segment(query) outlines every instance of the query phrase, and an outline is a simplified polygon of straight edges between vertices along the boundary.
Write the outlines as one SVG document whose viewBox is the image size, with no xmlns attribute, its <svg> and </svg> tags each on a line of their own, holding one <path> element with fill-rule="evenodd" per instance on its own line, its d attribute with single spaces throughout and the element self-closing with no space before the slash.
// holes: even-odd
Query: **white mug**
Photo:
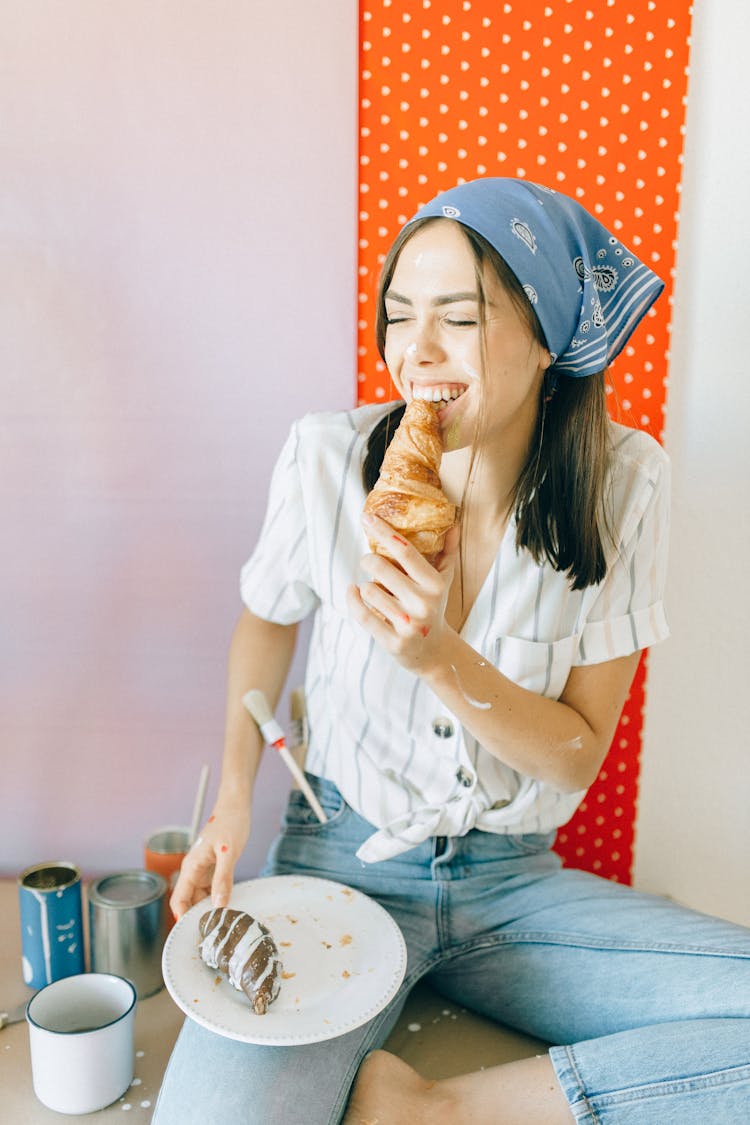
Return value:
<svg viewBox="0 0 750 1125">
<path fill-rule="evenodd" d="M 40 990 L 27 1005 L 33 1086 L 37 1098 L 50 1109 L 66 1114 L 83 1114 L 101 1109 L 115 1101 L 128 1089 L 134 1074 L 134 1023 L 136 992 L 131 982 L 113 974 L 99 973 L 83 973 L 58 980 Z"/>
</svg>

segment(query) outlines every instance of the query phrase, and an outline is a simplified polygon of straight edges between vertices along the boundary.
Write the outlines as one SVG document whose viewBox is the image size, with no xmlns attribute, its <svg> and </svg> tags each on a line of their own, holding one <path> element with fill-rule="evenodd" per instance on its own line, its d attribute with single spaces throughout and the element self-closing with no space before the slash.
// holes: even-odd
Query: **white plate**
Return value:
<svg viewBox="0 0 750 1125">
<path fill-rule="evenodd" d="M 396 994 L 406 971 L 406 948 L 400 929 L 387 911 L 365 894 L 333 881 L 304 876 L 274 876 L 235 884 L 228 906 L 246 911 L 267 925 L 279 948 L 284 972 L 279 995 L 264 1016 L 254 1014 L 245 995 L 234 988 L 224 976 L 204 964 L 198 951 L 199 919 L 211 907 L 208 899 L 190 908 L 171 931 L 164 948 L 162 963 L 165 984 L 173 999 L 188 1016 L 210 1030 L 235 1040 L 264 1045 L 297 1045 L 327 1040 L 359 1027 L 380 1012 Z"/>
</svg>

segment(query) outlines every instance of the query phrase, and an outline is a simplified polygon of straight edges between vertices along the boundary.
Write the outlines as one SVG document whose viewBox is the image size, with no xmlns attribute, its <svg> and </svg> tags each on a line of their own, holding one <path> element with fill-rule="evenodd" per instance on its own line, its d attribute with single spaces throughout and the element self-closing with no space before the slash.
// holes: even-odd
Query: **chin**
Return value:
<svg viewBox="0 0 750 1125">
<path fill-rule="evenodd" d="M 456 418 L 447 422 L 441 429 L 441 433 L 443 444 L 443 448 L 445 453 L 457 451 L 471 445 L 470 441 L 467 441 L 465 435 L 465 427 L 461 418 Z"/>
</svg>

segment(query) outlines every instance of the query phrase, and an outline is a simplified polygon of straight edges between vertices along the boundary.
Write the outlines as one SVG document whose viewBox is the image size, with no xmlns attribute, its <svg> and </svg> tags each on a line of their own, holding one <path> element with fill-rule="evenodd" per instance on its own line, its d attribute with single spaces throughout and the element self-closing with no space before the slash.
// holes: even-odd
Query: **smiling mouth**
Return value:
<svg viewBox="0 0 750 1125">
<path fill-rule="evenodd" d="M 450 383 L 427 386 L 412 383 L 411 390 L 413 399 L 434 403 L 449 402 L 462 396 L 468 388 L 463 384 Z"/>
</svg>

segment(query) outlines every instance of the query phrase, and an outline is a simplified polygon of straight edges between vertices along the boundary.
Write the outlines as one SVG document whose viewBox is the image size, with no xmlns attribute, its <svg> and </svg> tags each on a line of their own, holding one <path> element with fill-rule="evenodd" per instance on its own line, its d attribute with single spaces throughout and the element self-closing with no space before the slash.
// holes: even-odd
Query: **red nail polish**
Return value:
<svg viewBox="0 0 750 1125">
<path fill-rule="evenodd" d="M 222 844 L 220 849 L 222 853 L 224 853 L 228 851 L 228 847 L 226 844 Z"/>
<path fill-rule="evenodd" d="M 426 638 L 428 635 L 430 631 L 430 627 L 428 626 L 422 626 L 420 630 L 422 636 Z"/>
<path fill-rule="evenodd" d="M 411 619 L 409 615 L 407 614 L 402 614 L 402 617 L 405 623 L 409 624 L 411 623 Z"/>
<path fill-rule="evenodd" d="M 215 820 L 215 816 L 213 815 L 209 817 L 207 823 L 211 823 Z"/>
</svg>

